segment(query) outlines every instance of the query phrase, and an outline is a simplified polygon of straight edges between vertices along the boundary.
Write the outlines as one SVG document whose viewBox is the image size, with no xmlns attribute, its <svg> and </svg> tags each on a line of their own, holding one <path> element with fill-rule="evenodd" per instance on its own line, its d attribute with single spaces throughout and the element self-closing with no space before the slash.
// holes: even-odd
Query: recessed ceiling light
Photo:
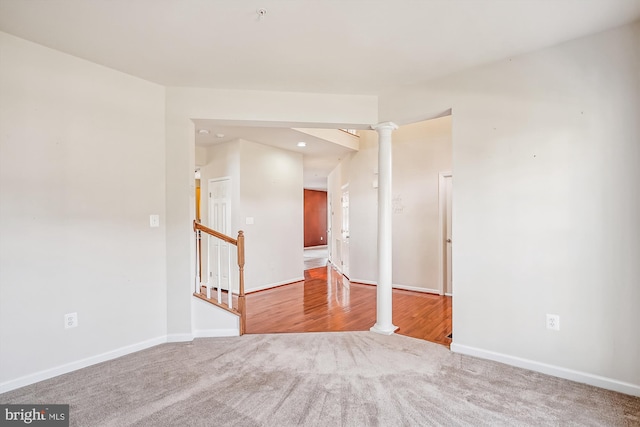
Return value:
<svg viewBox="0 0 640 427">
<path fill-rule="evenodd" d="M 205 129 L 199 129 L 198 132 L 199 134 L 203 135 L 207 135 L 211 132 L 209 130 Z"/>
<path fill-rule="evenodd" d="M 306 142 L 301 142 L 303 141 L 297 143 L 298 148 L 299 147 L 304 147 L 306 146 Z"/>
<path fill-rule="evenodd" d="M 218 138 L 224 138 L 225 135 L 222 133 L 218 133 L 214 135 Z"/>
</svg>

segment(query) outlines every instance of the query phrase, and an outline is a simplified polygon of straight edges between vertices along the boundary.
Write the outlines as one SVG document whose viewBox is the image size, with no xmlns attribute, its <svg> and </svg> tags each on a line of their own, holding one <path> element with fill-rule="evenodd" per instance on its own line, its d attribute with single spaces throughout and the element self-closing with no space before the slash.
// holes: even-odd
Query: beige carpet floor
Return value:
<svg viewBox="0 0 640 427">
<path fill-rule="evenodd" d="M 73 426 L 429 426 L 640 426 L 640 398 L 633 397 L 492 362 L 451 353 L 443 346 L 399 335 L 383 336 L 367 332 L 266 335 L 246 335 L 242 337 L 198 339 L 191 343 L 165 344 L 0 395 L 0 403 L 68 403 Z"/>
</svg>

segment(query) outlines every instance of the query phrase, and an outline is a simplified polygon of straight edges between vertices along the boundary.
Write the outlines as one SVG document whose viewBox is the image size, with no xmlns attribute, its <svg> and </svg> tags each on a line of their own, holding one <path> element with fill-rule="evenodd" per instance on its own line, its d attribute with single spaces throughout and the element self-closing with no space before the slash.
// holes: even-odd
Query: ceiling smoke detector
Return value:
<svg viewBox="0 0 640 427">
<path fill-rule="evenodd" d="M 256 10 L 256 12 L 259 18 L 260 18 L 264 17 L 267 13 L 267 10 L 264 8 L 260 8 Z"/>
</svg>

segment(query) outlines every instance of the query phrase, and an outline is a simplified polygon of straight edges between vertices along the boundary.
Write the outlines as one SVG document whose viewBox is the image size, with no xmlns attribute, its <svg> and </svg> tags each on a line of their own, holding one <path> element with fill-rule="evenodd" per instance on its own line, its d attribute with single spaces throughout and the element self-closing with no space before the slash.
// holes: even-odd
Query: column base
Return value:
<svg viewBox="0 0 640 427">
<path fill-rule="evenodd" d="M 398 328 L 398 327 L 392 324 L 388 325 L 380 325 L 377 323 L 372 327 L 371 326 L 370 331 L 376 333 L 384 335 L 392 335 Z"/>
</svg>

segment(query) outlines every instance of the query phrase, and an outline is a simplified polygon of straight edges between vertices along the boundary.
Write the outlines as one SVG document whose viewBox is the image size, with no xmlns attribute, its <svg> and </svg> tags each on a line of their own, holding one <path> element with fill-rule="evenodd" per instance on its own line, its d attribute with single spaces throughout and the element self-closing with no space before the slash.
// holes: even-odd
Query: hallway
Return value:
<svg viewBox="0 0 640 427">
<path fill-rule="evenodd" d="M 328 250 L 327 246 L 318 246 L 316 247 L 305 248 L 303 252 L 304 266 L 304 270 L 327 266 L 328 260 Z"/>
<path fill-rule="evenodd" d="M 352 283 L 329 265 L 305 271 L 305 280 L 291 284 L 253 293 L 247 294 L 247 334 L 298 332 L 366 331 L 376 322 L 376 286 Z M 451 319 L 451 297 L 394 289 L 393 294 L 393 323 L 400 328 L 395 333 L 449 346 L 452 340 L 446 336 L 452 332 Z"/>
</svg>

